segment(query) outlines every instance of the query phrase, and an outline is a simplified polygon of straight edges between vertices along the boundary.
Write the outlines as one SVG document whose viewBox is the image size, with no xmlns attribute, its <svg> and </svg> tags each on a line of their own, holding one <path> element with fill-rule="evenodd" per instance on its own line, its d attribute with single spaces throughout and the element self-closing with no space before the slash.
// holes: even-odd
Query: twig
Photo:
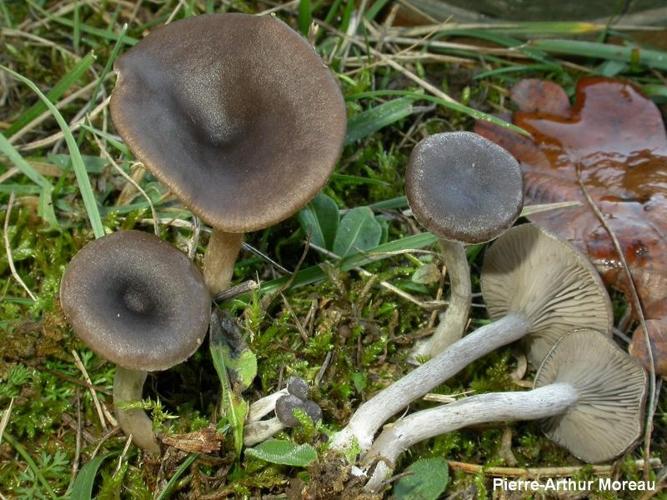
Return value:
<svg viewBox="0 0 667 500">
<path fill-rule="evenodd" d="M 122 466 L 123 461 L 125 458 L 127 454 L 132 441 L 132 434 L 130 434 L 127 438 L 122 452 L 119 458 L 115 473 L 116 476 L 120 471 Z"/>
<path fill-rule="evenodd" d="M 462 471 L 466 473 L 476 474 L 482 471 L 486 476 L 505 477 L 538 478 L 549 477 L 566 477 L 575 475 L 581 472 L 584 468 L 598 475 L 610 475 L 616 470 L 616 466 L 612 465 L 597 465 L 531 468 L 503 467 L 488 467 L 481 465 L 455 461 L 448 461 L 448 465 L 453 469 Z M 653 458 L 648 460 L 639 459 L 634 462 L 637 467 L 652 468 L 659 468 L 662 464 L 659 458 Z"/>
<path fill-rule="evenodd" d="M 215 303 L 221 303 L 238 296 L 252 291 L 258 289 L 260 285 L 257 281 L 253 280 L 248 280 L 239 284 L 226 289 L 217 294 L 214 298 Z"/>
<path fill-rule="evenodd" d="M 642 305 L 637 291 L 635 283 L 630 271 L 622 248 L 615 234 L 607 223 L 604 216 L 595 202 L 590 195 L 581 178 L 581 166 L 577 162 L 576 169 L 577 181 L 583 194 L 592 210 L 605 230 L 609 235 L 626 275 L 633 304 L 643 331 L 649 362 L 649 369 L 650 373 L 649 382 L 649 390 L 644 438 L 644 454 L 646 458 L 650 458 L 650 450 L 655 402 L 656 395 L 655 368 L 654 356 L 646 323 Z M 648 481 L 649 475 L 649 467 L 647 462 L 644 467 L 644 479 Z"/>
<path fill-rule="evenodd" d="M 91 395 L 103 430 L 107 431 L 107 423 L 98 398 L 96 393 L 94 389 L 88 388 Z M 73 355 L 75 364 L 82 373 L 86 382 L 91 386 L 93 385 L 85 367 L 82 362 L 78 354 L 75 350 L 72 350 L 72 355 Z"/>
<path fill-rule="evenodd" d="M 76 394 L 77 414 L 76 437 L 75 444 L 76 442 L 74 458 L 72 462 L 71 474 L 70 481 L 70 488 L 77 474 L 79 467 L 81 447 L 82 437 L 81 407 L 80 391 L 77 388 Z"/>
<path fill-rule="evenodd" d="M 28 287 L 19 275 L 15 267 L 13 259 L 9 237 L 9 222 L 14 201 L 15 201 L 15 193 L 12 191 L 10 195 L 5 216 L 3 237 L 4 241 L 7 258 L 11 273 L 14 278 L 27 293 L 34 302 L 37 302 L 37 298 Z"/>
<path fill-rule="evenodd" d="M 13 406 L 14 398 L 12 398 L 9 405 L 5 411 L 4 410 L 2 418 L 0 421 L 0 443 L 2 442 L 2 438 L 5 430 L 8 424 L 11 413 Z"/>
</svg>

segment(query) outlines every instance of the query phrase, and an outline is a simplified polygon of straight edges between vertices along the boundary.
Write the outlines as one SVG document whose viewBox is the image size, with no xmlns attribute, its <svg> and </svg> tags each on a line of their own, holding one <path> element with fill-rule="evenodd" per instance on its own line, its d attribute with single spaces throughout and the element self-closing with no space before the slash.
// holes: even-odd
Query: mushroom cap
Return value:
<svg viewBox="0 0 667 500">
<path fill-rule="evenodd" d="M 569 450 L 574 455 L 587 463 L 596 463 L 610 460 L 623 453 L 639 439 L 642 433 L 644 404 L 647 390 L 647 374 L 638 362 L 625 353 L 609 338 L 594 330 L 585 329 L 574 332 L 561 338 L 545 358 L 536 375 L 535 387 L 556 383 L 568 383 L 574 387 L 578 396 L 577 403 L 563 414 L 549 418 L 545 423 L 545 432 L 550 439 Z"/>
<path fill-rule="evenodd" d="M 299 377 L 291 377 L 287 383 L 287 391 L 291 394 L 297 397 L 302 400 L 307 400 L 309 392 L 309 387 L 306 381 Z"/>
<path fill-rule="evenodd" d="M 294 427 L 299 425 L 299 420 L 294 416 L 293 411 L 297 409 L 305 410 L 304 402 L 299 398 L 293 395 L 289 394 L 279 398 L 276 402 L 275 411 L 277 417 L 286 427 Z"/>
<path fill-rule="evenodd" d="M 215 228 L 233 234 L 263 229 L 285 219 L 307 204 L 326 183 L 341 152 L 346 129 L 346 111 L 342 95 L 336 81 L 321 59 L 300 35 L 274 17 L 239 14 L 210 14 L 180 20 L 156 29 L 119 59 L 114 66 L 119 75 L 110 103 L 113 123 L 134 154 L 195 213 Z"/>
<path fill-rule="evenodd" d="M 526 224 L 514 227 L 505 233 L 486 251 L 481 277 L 481 289 L 490 317 L 495 320 L 511 313 L 521 313 L 533 324 L 526 339 L 528 359 L 533 366 L 538 366 L 558 339 L 574 330 L 588 328 L 610 335 L 613 322 L 613 312 L 608 294 L 597 272 L 588 259 L 570 244 L 547 233 L 536 225 Z"/>
<path fill-rule="evenodd" d="M 309 417 L 310 417 L 313 422 L 317 422 L 322 420 L 322 410 L 320 406 L 316 402 L 312 400 L 304 400 L 304 410 Z"/>
<path fill-rule="evenodd" d="M 154 371 L 167 369 L 185 360 L 194 353 L 204 339 L 208 327 L 211 301 L 207 288 L 199 271 L 183 253 L 153 235 L 138 231 L 120 231 L 91 242 L 79 251 L 68 265 L 61 282 L 60 297 L 63 310 L 77 336 L 91 349 L 106 359 L 129 370 Z"/>
<path fill-rule="evenodd" d="M 522 176 L 519 164 L 505 149 L 473 132 L 453 132 L 432 135 L 420 141 L 411 153 L 406 174 L 406 192 L 409 204 L 415 216 L 421 224 L 440 238 L 472 244 L 491 240 L 513 225 L 520 214 L 523 203 L 523 193 Z"/>
</svg>

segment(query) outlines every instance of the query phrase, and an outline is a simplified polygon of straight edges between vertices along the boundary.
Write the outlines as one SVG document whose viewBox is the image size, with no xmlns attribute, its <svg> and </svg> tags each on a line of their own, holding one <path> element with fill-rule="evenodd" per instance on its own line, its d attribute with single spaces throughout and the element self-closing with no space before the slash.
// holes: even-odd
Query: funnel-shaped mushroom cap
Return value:
<svg viewBox="0 0 667 500">
<path fill-rule="evenodd" d="M 153 235 L 137 231 L 120 231 L 91 242 L 78 252 L 66 269 L 61 285 L 60 296 L 63 309 L 76 334 L 94 351 L 106 359 L 129 370 L 153 371 L 167 369 L 187 359 L 200 345 L 207 331 L 210 311 L 210 296 L 199 271 L 184 254 Z"/>
<path fill-rule="evenodd" d="M 505 149 L 472 132 L 452 132 L 432 135 L 419 142 L 411 153 L 406 174 L 406 192 L 409 204 L 415 216 L 423 226 L 441 238 L 466 243 L 481 243 L 495 238 L 513 224 L 520 214 L 523 202 L 523 192 L 521 171 L 518 163 Z"/>
<path fill-rule="evenodd" d="M 513 227 L 505 233 L 486 251 L 481 278 L 481 290 L 491 318 L 496 319 L 510 313 L 519 313 L 527 317 L 532 325 L 527 341 L 528 345 L 528 358 L 532 365 L 538 367 L 557 339 L 575 330 L 587 327 L 610 335 L 613 322 L 613 313 L 607 292 L 597 272 L 587 258 L 568 243 L 551 236 L 532 223 Z"/>
<path fill-rule="evenodd" d="M 591 464 L 610 460 L 623 453 L 639 439 L 642 430 L 644 401 L 647 389 L 647 377 L 643 367 L 624 352 L 610 339 L 593 330 L 581 330 L 563 337 L 546 356 L 536 376 L 535 387 L 556 383 L 567 383 L 573 386 L 577 393 L 577 403 L 565 413 L 546 420 L 545 432 L 550 439 L 568 449 L 573 455 Z"/>
<path fill-rule="evenodd" d="M 111 101 L 111 113 L 116 128 L 134 154 L 194 212 L 211 225 L 225 232 L 241 233 L 265 228 L 287 218 L 310 201 L 326 182 L 340 154 L 346 129 L 346 112 L 343 99 L 334 77 L 308 43 L 284 23 L 270 16 L 259 17 L 241 14 L 199 15 L 158 28 L 120 58 L 115 66 L 119 76 Z"/>
</svg>

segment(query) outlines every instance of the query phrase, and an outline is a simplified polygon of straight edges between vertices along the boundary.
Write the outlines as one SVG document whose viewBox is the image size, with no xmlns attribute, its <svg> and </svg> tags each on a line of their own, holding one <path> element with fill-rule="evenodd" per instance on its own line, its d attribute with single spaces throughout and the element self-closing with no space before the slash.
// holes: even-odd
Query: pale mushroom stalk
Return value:
<svg viewBox="0 0 667 500">
<path fill-rule="evenodd" d="M 443 383 L 471 363 L 498 348 L 523 338 L 530 331 L 531 323 L 523 314 L 510 314 L 467 335 L 427 362 L 419 366 L 360 406 L 349 421 L 346 427 L 334 436 L 331 447 L 340 450 L 351 448 L 355 439 L 362 452 L 369 449 L 376 433 L 387 420 L 414 401 Z"/>
<path fill-rule="evenodd" d="M 418 341 L 408 361 L 416 365 L 423 358 L 432 358 L 463 336 L 467 322 L 471 303 L 470 273 L 464 245 L 486 242 L 496 238 L 514 224 L 520 214 L 523 203 L 523 191 L 521 171 L 518 162 L 503 148 L 476 134 L 469 132 L 453 132 L 432 135 L 419 142 L 411 152 L 406 173 L 406 196 L 415 218 L 424 226 L 440 238 L 443 259 L 450 282 L 450 296 L 448 309 L 440 316 L 440 322 L 432 337 Z"/>
<path fill-rule="evenodd" d="M 116 417 L 120 427 L 127 436 L 131 435 L 134 443 L 141 448 L 153 454 L 160 454 L 160 447 L 152 427 L 152 422 L 143 409 L 122 409 L 123 403 L 135 403 L 142 400 L 143 387 L 147 376 L 147 372 L 138 370 L 131 370 L 117 366 L 114 378 L 113 397 Z"/>
<path fill-rule="evenodd" d="M 500 347 L 524 338 L 529 341 L 529 358 L 542 360 L 560 337 L 578 328 L 592 328 L 610 335 L 613 316 L 609 298 L 597 272 L 586 258 L 569 244 L 545 233 L 536 226 L 527 224 L 509 229 L 486 251 L 481 281 L 483 295 L 489 311 L 494 321 L 469 334 L 389 386 L 361 405 L 344 428 L 332 438 L 332 448 L 342 451 L 353 449 L 355 440 L 362 452 L 368 450 L 377 431 L 392 416 L 457 373 L 472 362 Z"/>
<path fill-rule="evenodd" d="M 442 251 L 442 258 L 449 280 L 449 302 L 446 310 L 439 315 L 439 322 L 433 334 L 430 338 L 418 341 L 411 355 L 412 360 L 417 361 L 421 358 L 428 357 L 440 352 L 461 338 L 467 324 L 471 305 L 471 290 L 470 271 L 464 245 L 458 242 L 441 239 L 440 244 Z"/>
<path fill-rule="evenodd" d="M 245 426 L 244 431 L 244 445 L 248 447 L 253 446 L 270 438 L 287 427 L 277 416 L 269 419 L 254 421 Z"/>
<path fill-rule="evenodd" d="M 373 444 L 365 459 L 367 466 L 377 461 L 375 469 L 365 488 L 372 492 L 379 492 L 392 473 L 398 457 L 409 448 L 424 440 L 469 426 L 490 422 L 543 419 L 563 413 L 577 401 L 577 392 L 570 384 L 560 383 L 524 392 L 492 393 L 469 397 L 450 404 L 418 412 L 387 426 Z"/>
<path fill-rule="evenodd" d="M 417 412 L 386 426 L 364 458 L 364 465 L 369 468 L 378 463 L 365 488 L 377 493 L 392 472 L 399 455 L 418 442 L 471 425 L 499 421 L 545 419 L 544 429 L 548 437 L 585 462 L 596 463 L 610 460 L 627 451 L 641 437 L 647 382 L 646 371 L 623 351 L 609 338 L 594 330 L 579 330 L 561 338 L 547 354 L 536 376 L 535 389 L 524 392 L 491 393 L 466 398 L 451 404 Z"/>
<path fill-rule="evenodd" d="M 288 393 L 286 388 L 259 399 L 251 404 L 249 410 L 247 419 L 249 423 L 261 420 L 265 416 L 274 411 L 277 400 Z"/>
<path fill-rule="evenodd" d="M 203 260 L 203 273 L 205 281 L 211 294 L 214 295 L 226 289 L 230 286 L 233 276 L 234 266 L 242 245 L 244 237 L 244 233 L 231 233 L 220 230 L 213 229 Z"/>
</svg>

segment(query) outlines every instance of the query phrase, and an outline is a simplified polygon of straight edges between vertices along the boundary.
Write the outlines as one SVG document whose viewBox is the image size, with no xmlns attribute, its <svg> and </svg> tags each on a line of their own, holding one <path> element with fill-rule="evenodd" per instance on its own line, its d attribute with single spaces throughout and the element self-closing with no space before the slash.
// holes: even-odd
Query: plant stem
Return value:
<svg viewBox="0 0 667 500">
<path fill-rule="evenodd" d="M 135 444 L 149 453 L 154 454 L 160 454 L 160 447 L 152 428 L 152 422 L 143 409 L 120 409 L 121 403 L 134 403 L 142 400 L 142 395 L 144 383 L 147 377 L 147 372 L 127 369 L 117 366 L 114 382 L 113 391 L 114 404 L 116 417 L 121 428 L 126 435 L 131 435 Z"/>
<path fill-rule="evenodd" d="M 500 347 L 519 340 L 529 332 L 532 323 L 521 313 L 512 313 L 469 334 L 427 362 L 418 367 L 380 392 L 367 402 L 361 405 L 349 421 L 348 425 L 333 437 L 331 448 L 341 451 L 353 448 L 355 440 L 362 452 L 370 448 L 375 433 L 390 417 L 406 407 L 413 401 L 427 393 L 453 376 L 472 362 Z"/>
<path fill-rule="evenodd" d="M 561 414 L 577 402 L 577 392 L 572 385 L 564 383 L 556 383 L 524 392 L 512 392 L 484 394 L 463 399 L 453 403 L 418 412 L 387 426 L 372 446 L 364 460 L 367 467 L 377 462 L 375 470 L 365 487 L 369 492 L 380 492 L 387 478 L 392 474 L 397 458 L 405 451 L 418 442 L 471 425 L 500 421 L 529 420 L 541 419 Z"/>
<path fill-rule="evenodd" d="M 237 258 L 242 244 L 244 235 L 241 233 L 228 233 L 214 228 L 210 237 L 208 246 L 205 253 L 203 263 L 203 275 L 212 297 L 229 287 L 232 279 L 234 267 Z"/>
<path fill-rule="evenodd" d="M 411 355 L 410 362 L 416 364 L 420 358 L 431 358 L 438 354 L 462 337 L 468 320 L 471 303 L 471 290 L 470 271 L 464 245 L 456 241 L 441 240 L 442 256 L 450 282 L 450 291 L 449 304 L 445 312 L 441 313 L 439 317 L 439 323 L 433 335 L 429 338 L 418 342 Z"/>
</svg>

